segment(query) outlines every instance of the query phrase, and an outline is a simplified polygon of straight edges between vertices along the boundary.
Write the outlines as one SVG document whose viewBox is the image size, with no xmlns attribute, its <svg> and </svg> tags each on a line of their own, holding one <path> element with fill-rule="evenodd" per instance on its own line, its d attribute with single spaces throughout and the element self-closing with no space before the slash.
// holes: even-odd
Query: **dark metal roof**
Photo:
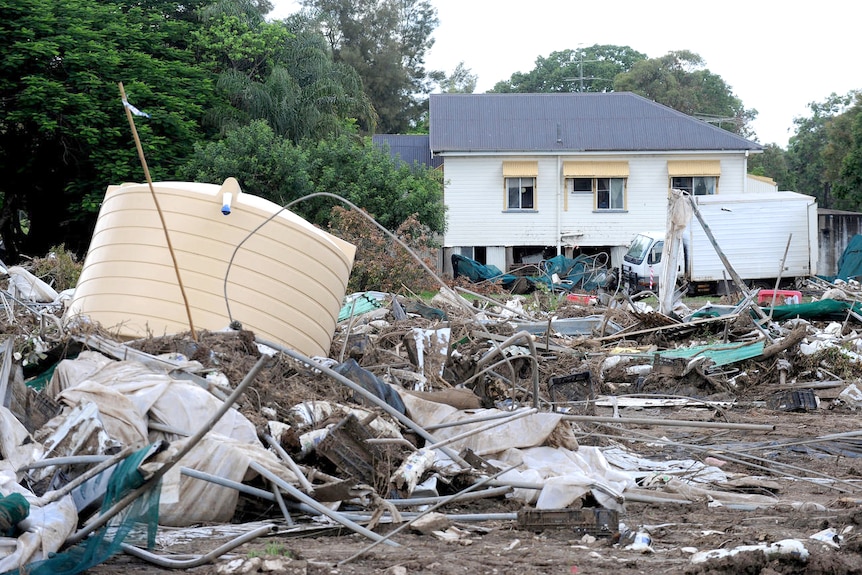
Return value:
<svg viewBox="0 0 862 575">
<path fill-rule="evenodd" d="M 434 168 L 439 167 L 443 162 L 442 158 L 438 157 L 432 157 L 430 148 L 428 135 L 404 135 L 380 134 L 372 136 L 372 140 L 373 144 L 382 148 L 388 145 L 389 150 L 391 155 L 412 166 L 415 162 Z"/>
<path fill-rule="evenodd" d="M 430 147 L 434 154 L 449 152 L 485 152 L 604 151 L 763 150 L 761 145 L 629 92 L 608 93 L 526 94 L 431 94 L 430 99 Z"/>
</svg>

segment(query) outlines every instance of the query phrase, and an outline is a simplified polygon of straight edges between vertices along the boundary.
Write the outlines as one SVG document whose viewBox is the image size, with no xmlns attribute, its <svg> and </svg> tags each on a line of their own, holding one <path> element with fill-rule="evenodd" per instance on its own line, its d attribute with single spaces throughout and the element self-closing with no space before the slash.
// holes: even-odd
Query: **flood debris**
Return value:
<svg viewBox="0 0 862 575">
<path fill-rule="evenodd" d="M 808 541 L 770 535 L 753 544 L 724 530 L 726 543 L 703 536 L 689 542 L 694 510 L 718 510 L 739 523 L 752 509 L 767 514 L 808 512 L 857 517 L 860 502 L 858 424 L 826 421 L 862 409 L 862 318 L 860 285 L 854 281 L 811 278 L 788 303 L 747 288 L 740 296 L 688 306 L 683 298 L 657 309 L 606 279 L 613 274 L 589 261 L 561 259 L 545 264 L 552 277 L 545 288 L 516 293 L 474 283 L 443 282 L 433 299 L 408 293 L 344 293 L 333 332 L 325 338 L 329 352 L 312 355 L 240 324 L 136 338 L 119 337 L 95 321 L 67 321 L 63 297 L 23 268 L 9 269 L 2 288 L 5 331 L 0 374 L 0 525 L 10 543 L 0 547 L 0 571 L 49 572 L 61 560 L 80 573 L 123 553 L 165 569 L 185 569 L 216 562 L 220 571 L 343 569 L 368 557 L 379 544 L 394 550 L 432 539 L 441 545 L 477 545 L 500 529 L 540 533 L 565 531 L 595 553 L 601 544 L 646 560 L 673 551 L 696 572 L 739 561 L 809 563 L 814 544 L 858 556 L 857 519 L 817 527 Z M 359 546 L 316 562 L 281 556 L 270 564 L 231 554 L 263 537 L 301 548 L 294 536 L 322 533 L 351 534 Z M 204 535 L 192 556 L 173 554 L 164 531 L 193 533 L 203 525 L 235 528 L 221 544 Z M 680 520 L 649 526 L 648 515 L 661 512 Z M 841 460 L 827 469 L 813 462 L 821 453 Z"/>
</svg>

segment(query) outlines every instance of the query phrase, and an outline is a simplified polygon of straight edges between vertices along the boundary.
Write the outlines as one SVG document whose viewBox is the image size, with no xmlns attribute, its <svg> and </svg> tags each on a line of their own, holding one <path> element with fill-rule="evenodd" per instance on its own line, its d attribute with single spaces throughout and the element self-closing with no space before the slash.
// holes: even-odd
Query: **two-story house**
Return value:
<svg viewBox="0 0 862 575">
<path fill-rule="evenodd" d="M 668 192 L 672 188 L 687 190 L 696 195 L 777 192 L 775 185 L 747 176 L 748 155 L 762 151 L 761 145 L 632 93 L 571 93 L 563 94 L 439 94 L 430 95 L 430 146 L 432 158 L 443 157 L 448 227 L 444 239 L 443 266 L 447 271 L 452 252 L 507 270 L 521 263 L 534 263 L 558 254 L 609 253 L 612 266 L 617 266 L 634 236 L 640 231 L 665 228 Z"/>
</svg>

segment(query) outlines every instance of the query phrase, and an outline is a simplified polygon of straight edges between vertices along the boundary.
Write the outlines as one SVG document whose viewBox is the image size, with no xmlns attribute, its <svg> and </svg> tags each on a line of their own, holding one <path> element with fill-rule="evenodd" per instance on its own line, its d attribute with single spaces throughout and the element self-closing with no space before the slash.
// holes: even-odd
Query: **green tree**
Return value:
<svg viewBox="0 0 862 575">
<path fill-rule="evenodd" d="M 472 73 L 472 70 L 466 67 L 462 60 L 450 75 L 442 77 L 439 83 L 441 93 L 456 93 L 471 94 L 475 91 L 478 79 L 478 76 Z"/>
<path fill-rule="evenodd" d="M 394 230 L 414 213 L 420 222 L 434 232 L 442 232 L 445 228 L 445 210 L 443 200 L 442 175 L 437 171 L 421 165 L 412 166 L 392 158 L 388 151 L 374 146 L 368 137 L 359 142 L 354 138 L 343 136 L 333 140 L 322 141 L 307 149 L 309 161 L 309 177 L 314 183 L 316 191 L 333 193 L 343 197 L 365 210 L 387 229 Z M 321 225 L 328 221 L 333 201 L 323 200 L 315 203 L 310 219 Z"/>
<path fill-rule="evenodd" d="M 573 50 L 569 49 L 551 53 L 547 58 L 541 57 L 537 58 L 535 68 L 527 73 L 514 73 L 508 81 L 498 82 L 491 91 L 499 93 L 546 93 L 579 91 L 590 92 L 608 92 L 613 90 L 614 80 L 618 74 L 628 71 L 638 62 L 645 60 L 647 56 L 627 46 L 605 45 L 596 44 L 590 47 Z"/>
<path fill-rule="evenodd" d="M 703 119 L 722 128 L 745 137 L 752 137 L 753 133 L 749 125 L 758 113 L 752 109 L 747 110 L 722 78 L 704 67 L 705 63 L 700 56 L 689 51 L 676 51 L 659 58 L 644 60 L 635 63 L 630 70 L 617 76 L 614 81 L 614 90 L 633 92 L 686 114 Z"/>
<path fill-rule="evenodd" d="M 853 104 L 843 113 L 836 117 L 827 127 L 828 144 L 822 153 L 827 167 L 825 176 L 832 184 L 833 196 L 845 207 L 855 210 L 862 208 L 862 92 L 851 93 Z"/>
<path fill-rule="evenodd" d="M 772 178 L 777 183 L 780 190 L 796 191 L 795 175 L 791 172 L 788 164 L 786 152 L 781 147 L 774 143 L 765 145 L 762 153 L 753 155 L 749 158 L 748 165 L 748 171 L 752 174 Z"/>
<path fill-rule="evenodd" d="M 427 105 L 427 99 L 421 96 L 430 92 L 430 78 L 424 67 L 425 55 L 433 44 L 432 34 L 438 23 L 436 11 L 428 0 L 303 0 L 302 5 L 317 15 L 320 28 L 328 42 L 335 61 L 347 64 L 354 68 L 362 79 L 364 90 L 371 101 L 378 117 L 377 127 L 364 122 L 360 125 L 366 132 L 404 133 L 415 123 Z"/>
<path fill-rule="evenodd" d="M 98 0 L 0 0 L 0 169 L 5 176 L 0 183 L 3 205 L 0 211 L 0 229 L 10 261 L 16 259 L 19 253 L 42 254 L 62 236 L 68 247 L 80 253 L 88 241 L 92 217 L 108 184 L 144 180 L 120 98 L 118 83 L 123 81 L 129 101 L 152 116 L 138 121 L 138 128 L 153 178 L 170 176 L 201 135 L 199 125 L 204 109 L 210 105 L 214 94 L 211 76 L 196 66 L 187 40 L 195 26 L 192 13 L 204 2 L 105 2 Z M 22 229 L 21 216 L 29 220 L 28 234 Z"/>
<path fill-rule="evenodd" d="M 257 14 L 236 15 L 231 13 L 214 14 L 210 18 L 211 25 L 200 30 L 196 36 L 200 51 L 209 58 L 209 64 L 219 75 L 218 90 L 226 98 L 207 114 L 207 121 L 218 128 L 221 133 L 257 119 L 264 119 L 276 133 L 296 142 L 309 138 L 323 138 L 352 130 L 351 117 L 374 124 L 374 112 L 370 102 L 363 92 L 361 80 L 355 70 L 346 64 L 333 62 L 325 40 L 321 34 L 313 29 L 301 14 L 279 22 L 267 23 Z"/>
<path fill-rule="evenodd" d="M 313 188 L 309 179 L 307 155 L 301 148 L 275 133 L 265 120 L 256 120 L 248 124 L 228 131 L 223 139 L 197 144 L 192 154 L 178 171 L 179 177 L 184 180 L 220 184 L 228 177 L 236 177 L 243 192 L 266 198 L 280 205 L 312 192 Z"/>
<path fill-rule="evenodd" d="M 832 191 L 834 176 L 840 169 L 832 159 L 832 167 L 828 166 L 826 151 L 830 143 L 830 134 L 836 133 L 831 128 L 833 122 L 849 108 L 854 98 L 854 92 L 846 95 L 838 95 L 833 93 L 822 102 L 812 102 L 808 104 L 812 115 L 808 117 L 799 117 L 794 119 L 795 133 L 789 140 L 787 151 L 788 166 L 796 181 L 796 191 L 816 197 L 820 206 L 826 208 L 844 208 L 851 207 L 843 203 L 842 198 L 835 198 Z M 836 157 L 833 143 L 833 150 L 830 154 L 832 158 Z"/>
<path fill-rule="evenodd" d="M 372 145 L 370 139 L 344 135 L 337 138 L 297 146 L 273 132 L 266 122 L 259 120 L 248 125 L 229 131 L 223 140 L 197 145 L 194 153 L 180 171 L 182 178 L 219 184 L 230 176 L 236 177 L 244 191 L 263 197 L 282 205 L 314 192 L 325 192 L 339 195 L 365 210 L 387 229 L 394 230 L 414 214 L 420 222 L 434 232 L 443 231 L 445 224 L 441 177 L 438 171 L 419 166 L 409 166 L 392 158 L 388 152 Z M 333 206 L 342 204 L 330 198 L 313 198 L 295 205 L 292 210 L 314 223 L 326 226 Z"/>
</svg>

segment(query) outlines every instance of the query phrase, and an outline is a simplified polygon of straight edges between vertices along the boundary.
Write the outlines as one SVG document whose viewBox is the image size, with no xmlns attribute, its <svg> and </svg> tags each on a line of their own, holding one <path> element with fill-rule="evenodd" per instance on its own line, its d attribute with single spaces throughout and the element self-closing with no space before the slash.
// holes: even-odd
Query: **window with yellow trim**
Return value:
<svg viewBox="0 0 862 575">
<path fill-rule="evenodd" d="M 594 210 L 599 211 L 616 211 L 625 210 L 625 200 L 626 178 L 616 177 L 596 177 L 590 178 L 576 177 L 567 179 L 569 191 L 574 194 L 589 193 L 594 196 Z"/>
<path fill-rule="evenodd" d="M 507 192 L 507 210 L 535 210 L 535 177 L 505 177 Z"/>
<path fill-rule="evenodd" d="M 671 185 L 672 189 L 678 189 L 687 192 L 691 195 L 714 195 L 717 189 L 718 177 L 714 176 L 694 176 L 692 177 L 671 177 Z"/>
</svg>

